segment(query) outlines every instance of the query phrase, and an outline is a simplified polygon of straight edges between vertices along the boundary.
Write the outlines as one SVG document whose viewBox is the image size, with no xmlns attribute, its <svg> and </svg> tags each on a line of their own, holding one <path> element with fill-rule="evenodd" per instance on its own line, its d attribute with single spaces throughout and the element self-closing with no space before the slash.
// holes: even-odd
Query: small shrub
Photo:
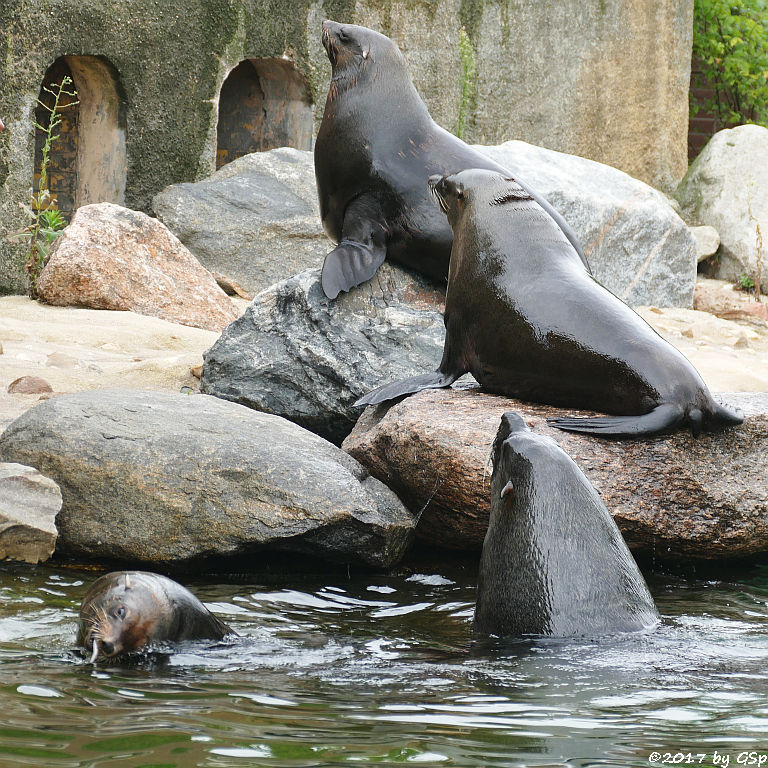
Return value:
<svg viewBox="0 0 768 768">
<path fill-rule="evenodd" d="M 694 17 L 693 56 L 701 62 L 704 75 L 715 91 L 715 97 L 704 106 L 716 115 L 722 126 L 752 123 L 768 126 L 768 0 L 695 0 Z"/>
<path fill-rule="evenodd" d="M 33 192 L 29 205 L 21 204 L 31 221 L 28 226 L 11 236 L 11 239 L 27 240 L 26 265 L 29 295 L 34 298 L 37 294 L 37 281 L 50 252 L 51 246 L 67 224 L 57 207 L 57 200 L 50 192 L 48 184 L 48 171 L 50 163 L 50 152 L 53 144 L 60 136 L 54 132 L 62 121 L 61 110 L 74 105 L 80 102 L 73 101 L 66 105 L 59 104 L 63 96 L 77 97 L 76 91 L 70 90 L 72 83 L 71 77 L 65 76 L 60 83 L 43 88 L 54 97 L 53 107 L 38 99 L 38 104 L 51 114 L 46 127 L 35 122 L 34 126 L 44 133 L 45 139 L 42 151 L 40 179 L 37 193 Z"/>
</svg>

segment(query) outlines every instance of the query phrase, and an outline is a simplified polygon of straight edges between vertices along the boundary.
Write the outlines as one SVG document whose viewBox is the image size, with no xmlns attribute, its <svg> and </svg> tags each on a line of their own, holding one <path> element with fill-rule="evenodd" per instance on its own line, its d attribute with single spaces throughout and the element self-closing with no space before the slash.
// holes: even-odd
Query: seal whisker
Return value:
<svg viewBox="0 0 768 768">
<path fill-rule="evenodd" d="M 93 642 L 93 651 L 91 656 L 89 660 L 89 663 L 93 664 L 96 660 L 101 650 L 100 645 L 100 640 L 96 638 Z"/>
</svg>

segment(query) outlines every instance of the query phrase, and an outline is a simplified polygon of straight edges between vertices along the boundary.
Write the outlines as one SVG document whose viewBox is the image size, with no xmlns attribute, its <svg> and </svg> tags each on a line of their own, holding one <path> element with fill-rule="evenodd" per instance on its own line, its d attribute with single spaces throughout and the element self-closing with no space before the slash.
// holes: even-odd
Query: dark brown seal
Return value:
<svg viewBox="0 0 768 768">
<path fill-rule="evenodd" d="M 447 280 L 452 238 L 451 229 L 431 202 L 427 182 L 429 175 L 451 173 L 474 167 L 509 172 L 437 125 L 414 87 L 401 52 L 392 40 L 368 28 L 325 21 L 322 28 L 322 39 L 332 66 L 332 76 L 324 114 L 314 150 L 315 168 L 322 222 L 328 236 L 339 245 L 327 255 L 322 272 L 322 288 L 330 299 L 371 278 L 386 257 L 441 281 Z M 587 264 L 577 238 L 560 214 L 542 197 L 519 182 L 550 215 Z"/>
<path fill-rule="evenodd" d="M 137 571 L 118 571 L 101 576 L 87 590 L 80 609 L 77 643 L 90 653 L 90 661 L 94 662 L 99 658 L 114 658 L 124 654 L 139 651 L 157 643 L 210 639 L 218 640 L 234 632 L 213 614 L 188 590 L 180 584 L 160 574 Z"/>
<path fill-rule="evenodd" d="M 562 637 L 611 635 L 650 629 L 659 623 L 659 615 L 644 580 L 615 523 L 601 499 L 574 461 L 550 438 L 532 433 L 517 412 L 504 413 L 494 444 L 490 518 L 481 556 L 474 623 L 474 633 L 504 637 L 534 635 Z"/>
<path fill-rule="evenodd" d="M 447 177 L 431 177 L 430 184 L 453 230 L 454 240 L 445 308 L 446 339 L 439 371 L 381 387 L 358 400 L 358 405 L 374 404 L 423 389 L 447 386 L 469 371 L 487 391 L 554 406 L 582 408 L 621 415 L 614 417 L 552 419 L 550 424 L 562 429 L 601 435 L 630 437 L 653 434 L 688 424 L 694 433 L 742 423 L 742 415 L 716 403 L 697 371 L 677 349 L 663 339 L 632 309 L 594 280 L 565 236 L 539 204 L 512 178 L 493 171 L 472 169 Z"/>
</svg>

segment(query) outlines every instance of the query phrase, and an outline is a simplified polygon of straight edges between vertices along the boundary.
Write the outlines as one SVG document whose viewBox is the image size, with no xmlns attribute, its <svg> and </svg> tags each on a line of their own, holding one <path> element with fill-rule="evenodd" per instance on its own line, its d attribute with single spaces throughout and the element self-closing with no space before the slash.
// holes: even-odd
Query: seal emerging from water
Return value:
<svg viewBox="0 0 768 768">
<path fill-rule="evenodd" d="M 550 438 L 532 433 L 518 413 L 505 412 L 494 443 L 490 520 L 481 555 L 474 623 L 474 633 L 504 637 L 539 635 L 559 637 L 612 635 L 650 629 L 659 623 L 659 615 L 644 580 L 615 523 L 600 497 L 573 460 Z"/>
<path fill-rule="evenodd" d="M 80 609 L 77 643 L 91 653 L 90 661 L 94 662 L 99 658 L 114 658 L 127 653 L 141 650 L 155 643 L 176 642 L 187 640 L 218 640 L 234 632 L 213 614 L 188 590 L 180 584 L 160 574 L 137 571 L 118 571 L 101 576 L 87 590 Z"/>
<path fill-rule="evenodd" d="M 333 69 L 324 115 L 314 149 L 315 169 L 322 222 L 326 232 L 337 245 L 326 257 L 320 282 L 329 299 L 370 279 L 386 257 L 440 281 L 447 279 L 452 239 L 451 229 L 431 202 L 427 182 L 429 175 L 451 173 L 474 167 L 509 172 L 437 125 L 433 120 L 409 77 L 405 60 L 396 44 L 384 35 L 363 27 L 327 21 L 322 24 L 322 40 Z M 576 236 L 560 214 L 546 200 L 519 182 L 554 220 L 588 266 Z"/>
<path fill-rule="evenodd" d="M 550 419 L 551 424 L 561 429 L 607 436 L 637 437 L 666 431 L 687 424 L 694 433 L 742 423 L 742 415 L 716 403 L 697 371 L 677 349 L 663 339 L 633 310 L 592 278 L 572 245 L 534 198 L 515 179 L 493 171 L 472 169 L 447 177 L 431 177 L 430 184 L 442 210 L 446 213 L 454 234 L 444 318 L 446 333 L 442 360 L 438 371 L 380 387 L 359 400 L 356 405 L 374 404 L 428 388 L 446 387 L 466 372 L 471 372 L 485 390 L 534 402 L 620 414 L 612 417 Z"/>
</svg>

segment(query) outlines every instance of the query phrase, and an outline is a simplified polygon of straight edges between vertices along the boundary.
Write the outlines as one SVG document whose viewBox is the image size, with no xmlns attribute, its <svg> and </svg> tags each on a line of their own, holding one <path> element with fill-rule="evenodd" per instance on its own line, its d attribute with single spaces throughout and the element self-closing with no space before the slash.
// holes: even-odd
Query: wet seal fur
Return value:
<svg viewBox="0 0 768 768">
<path fill-rule="evenodd" d="M 322 24 L 322 40 L 332 66 L 332 75 L 324 114 L 315 145 L 314 160 L 322 223 L 327 234 L 338 245 L 326 256 L 321 279 L 323 290 L 330 299 L 370 279 L 386 257 L 437 280 L 447 280 L 453 234 L 446 221 L 431 202 L 426 179 L 433 174 L 447 174 L 474 167 L 509 172 L 436 124 L 412 83 L 405 61 L 396 44 L 384 35 L 363 27 L 327 21 Z M 550 215 L 588 266 L 577 237 L 563 218 L 546 200 L 519 182 Z"/>
<path fill-rule="evenodd" d="M 90 586 L 83 599 L 80 610 L 77 643 L 91 654 L 90 659 L 92 663 L 101 658 L 113 658 L 145 649 L 153 644 L 189 640 L 220 640 L 227 635 L 234 633 L 227 625 L 215 616 L 188 590 L 180 584 L 164 576 L 150 572 L 132 571 L 119 571 L 103 575 Z"/>
<path fill-rule="evenodd" d="M 551 425 L 564 430 L 616 437 L 646 436 L 688 425 L 696 437 L 700 432 L 743 423 L 743 414 L 716 403 L 694 366 L 674 347 L 663 339 L 633 310 L 596 281 L 585 268 L 576 251 L 551 218 L 515 179 L 493 171 L 473 169 L 445 177 L 431 176 L 430 185 L 453 230 L 454 237 L 444 316 L 446 335 L 442 360 L 438 371 L 380 387 L 357 401 L 356 405 L 376 404 L 424 389 L 448 386 L 465 373 L 470 371 L 486 391 L 549 405 L 589 409 L 619 415 L 611 417 L 549 419 Z"/>
<path fill-rule="evenodd" d="M 646 584 L 611 515 L 598 494 L 572 459 L 550 438 L 532 433 L 517 412 L 504 413 L 494 442 L 490 521 L 481 556 L 473 631 L 478 635 L 517 637 L 532 635 L 561 637 L 613 635 L 651 629 L 659 623 L 659 615 Z"/>
</svg>

